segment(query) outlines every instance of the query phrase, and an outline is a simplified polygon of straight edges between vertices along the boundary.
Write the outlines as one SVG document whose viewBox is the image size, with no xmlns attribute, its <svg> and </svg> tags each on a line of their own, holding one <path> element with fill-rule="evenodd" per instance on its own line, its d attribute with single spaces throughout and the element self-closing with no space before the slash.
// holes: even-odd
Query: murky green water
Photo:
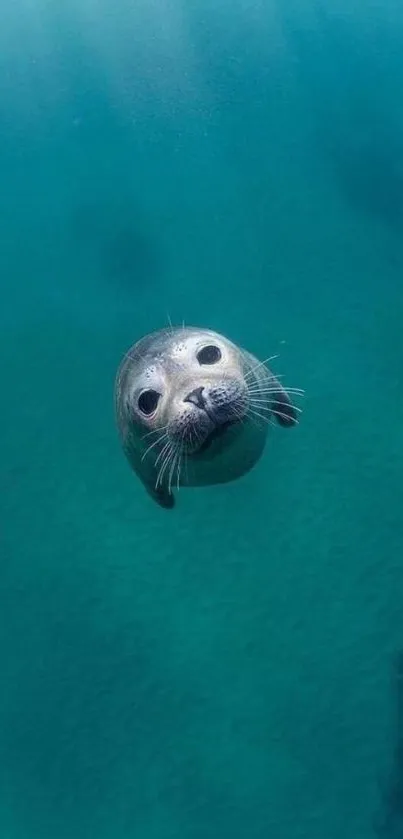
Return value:
<svg viewBox="0 0 403 839">
<path fill-rule="evenodd" d="M 403 837 L 403 732 L 398 712 L 403 640 L 402 394 L 403 320 L 403 12 L 398 2 L 350 5 L 346 0 L 250 3 L 78 0 L 56 4 L 6 0 L 0 11 L 0 345 L 2 370 L 0 513 L 0 839 L 395 839 Z M 229 486 L 181 492 L 177 509 L 170 514 L 153 506 L 129 470 L 117 443 L 112 398 L 115 369 L 128 346 L 142 334 L 165 325 L 168 319 L 218 329 L 262 358 L 279 353 L 274 370 L 307 392 L 301 424 L 293 433 L 274 429 L 264 458 L 249 476 Z"/>
</svg>

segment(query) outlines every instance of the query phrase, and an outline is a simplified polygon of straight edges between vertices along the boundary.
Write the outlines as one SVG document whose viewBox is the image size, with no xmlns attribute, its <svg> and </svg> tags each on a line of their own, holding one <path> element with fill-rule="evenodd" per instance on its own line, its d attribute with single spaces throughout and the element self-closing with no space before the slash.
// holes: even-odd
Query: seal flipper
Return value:
<svg viewBox="0 0 403 839">
<path fill-rule="evenodd" d="M 157 490 L 153 489 L 150 493 L 156 502 L 162 507 L 166 509 L 170 509 L 174 508 L 175 504 L 175 499 L 173 493 L 168 492 L 168 490 L 164 488 L 158 488 Z"/>
<path fill-rule="evenodd" d="M 175 499 L 173 493 L 168 491 L 168 489 L 160 486 L 157 488 L 150 483 L 143 481 L 146 490 L 152 499 L 160 506 L 166 509 L 172 509 L 175 505 Z"/>
<path fill-rule="evenodd" d="M 292 403 L 288 394 L 277 379 L 273 375 L 272 382 L 278 390 L 273 394 L 273 398 L 270 406 L 273 414 L 279 425 L 287 428 L 292 427 L 297 424 L 298 420 L 297 411 Z"/>
<path fill-rule="evenodd" d="M 166 509 L 172 509 L 175 505 L 175 498 L 172 492 L 169 491 L 167 486 L 160 485 L 156 488 L 157 476 L 157 472 L 146 463 L 136 457 L 136 461 L 131 463 L 133 469 L 149 496 L 160 506 Z"/>
</svg>

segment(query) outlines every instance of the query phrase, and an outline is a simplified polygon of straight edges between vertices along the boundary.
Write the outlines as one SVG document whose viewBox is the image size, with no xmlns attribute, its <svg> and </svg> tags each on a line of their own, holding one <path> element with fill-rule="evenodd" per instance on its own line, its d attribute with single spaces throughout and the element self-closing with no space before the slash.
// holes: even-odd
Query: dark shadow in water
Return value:
<svg viewBox="0 0 403 839">
<path fill-rule="evenodd" d="M 375 832 L 379 839 L 403 839 L 403 652 L 400 652 L 397 657 L 393 674 L 394 678 L 396 731 L 395 746 L 392 763 L 392 767 L 386 784 L 382 785 L 383 791 L 382 812 L 376 820 Z"/>
<path fill-rule="evenodd" d="M 358 209 L 379 218 L 392 227 L 401 230 L 403 226 L 403 136 L 401 126 L 397 124 L 393 108 L 383 95 L 385 89 L 384 56 L 380 57 L 376 44 L 363 43 L 351 21 L 336 16 L 331 17 L 321 1 L 311 8 L 310 20 L 304 20 L 304 12 L 288 14 L 282 9 L 282 23 L 290 47 L 297 61 L 297 71 L 306 90 L 308 104 L 314 116 L 316 135 L 321 148 L 332 162 L 341 187 L 351 203 Z M 386 55 L 389 44 L 382 43 Z"/>
<path fill-rule="evenodd" d="M 338 148 L 334 152 L 334 161 L 346 194 L 351 202 L 361 209 L 379 217 L 390 226 L 401 230 L 403 226 L 403 173 L 400 160 L 394 159 L 377 139 L 372 137 L 366 137 L 362 143 L 355 149 Z"/>
<path fill-rule="evenodd" d="M 93 262 L 102 277 L 116 289 L 126 292 L 137 292 L 156 283 L 160 274 L 161 259 L 153 237 L 146 224 L 143 217 L 132 200 L 125 196 L 116 199 L 106 196 L 102 198 L 84 201 L 75 207 L 72 214 L 71 232 L 76 244 L 83 249 L 88 259 Z"/>
</svg>

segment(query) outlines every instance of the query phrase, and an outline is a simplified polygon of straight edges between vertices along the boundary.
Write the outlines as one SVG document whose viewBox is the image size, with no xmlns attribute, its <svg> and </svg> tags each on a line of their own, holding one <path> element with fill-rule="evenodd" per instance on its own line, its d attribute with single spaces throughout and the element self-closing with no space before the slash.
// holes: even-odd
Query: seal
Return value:
<svg viewBox="0 0 403 839">
<path fill-rule="evenodd" d="M 175 503 L 173 488 L 184 486 L 204 486 L 229 482 L 246 474 L 258 461 L 264 449 L 268 430 L 274 419 L 283 427 L 293 427 L 298 421 L 299 410 L 290 398 L 304 392 L 297 389 L 285 389 L 266 365 L 222 335 L 208 329 L 193 327 L 170 327 L 145 336 L 132 346 L 122 360 L 115 378 L 115 412 L 121 444 L 129 463 L 151 497 L 163 508 L 172 508 Z"/>
</svg>

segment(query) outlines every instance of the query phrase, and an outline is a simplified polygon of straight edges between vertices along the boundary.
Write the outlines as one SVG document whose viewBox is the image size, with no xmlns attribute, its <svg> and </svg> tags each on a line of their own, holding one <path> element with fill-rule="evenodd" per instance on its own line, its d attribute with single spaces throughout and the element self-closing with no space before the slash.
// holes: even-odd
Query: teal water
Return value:
<svg viewBox="0 0 403 839">
<path fill-rule="evenodd" d="M 7 0 L 0 8 L 0 342 L 2 383 L 0 509 L 0 839 L 384 839 L 403 838 L 403 425 L 402 421 L 403 307 L 403 11 L 397 0 L 368 4 L 339 0 L 200 2 L 77 0 L 56 4 Z M 307 392 L 301 424 L 293 431 L 273 430 L 264 458 L 248 476 L 228 487 L 182 491 L 175 512 L 154 507 L 128 469 L 116 437 L 112 398 L 115 370 L 129 345 L 148 331 L 165 326 L 168 318 L 219 330 L 263 358 L 279 353 L 274 370 Z"/>
</svg>

